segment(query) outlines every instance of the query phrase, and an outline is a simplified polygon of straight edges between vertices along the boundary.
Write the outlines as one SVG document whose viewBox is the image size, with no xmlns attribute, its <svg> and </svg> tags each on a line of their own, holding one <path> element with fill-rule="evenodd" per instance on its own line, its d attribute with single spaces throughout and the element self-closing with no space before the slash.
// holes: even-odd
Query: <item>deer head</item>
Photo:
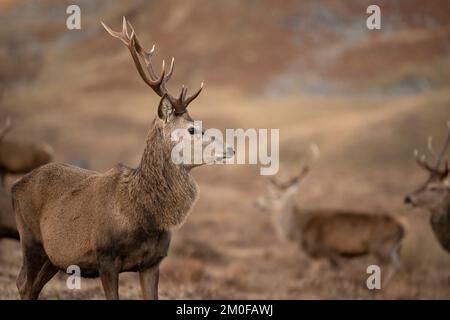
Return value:
<svg viewBox="0 0 450 320">
<path fill-rule="evenodd" d="M 293 198 L 298 191 L 301 183 L 306 175 L 308 174 L 309 170 L 309 166 L 303 166 L 300 171 L 300 172 L 292 176 L 287 179 L 282 181 L 279 179 L 273 177 L 269 178 L 265 195 L 258 198 L 255 203 L 256 208 L 265 213 L 280 212 L 281 207 L 289 200 Z"/>
<path fill-rule="evenodd" d="M 266 192 L 266 194 L 258 198 L 254 203 L 255 207 L 262 212 L 269 213 L 280 212 L 282 207 L 286 205 L 289 201 L 294 199 L 295 194 L 297 193 L 301 183 L 306 175 L 308 174 L 310 169 L 308 165 L 303 165 L 298 173 L 291 176 L 281 181 L 279 178 L 273 177 L 268 178 L 268 182 Z M 316 159 L 320 157 L 320 150 L 316 143 L 312 143 L 310 146 L 311 154 L 308 156 Z"/>
<path fill-rule="evenodd" d="M 173 73 L 174 65 L 174 58 L 172 58 L 168 72 L 166 72 L 165 63 L 163 59 L 161 70 L 158 77 L 152 64 L 152 58 L 155 48 L 154 44 L 150 51 L 146 51 L 141 45 L 136 35 L 134 27 L 123 17 L 122 32 L 116 32 L 112 30 L 102 22 L 103 26 L 110 35 L 120 40 L 129 50 L 132 58 L 139 74 L 145 83 L 161 98 L 158 107 L 157 117 L 155 120 L 155 125 L 162 130 L 164 138 L 169 148 L 173 148 L 175 143 L 171 142 L 172 133 L 176 130 L 186 130 L 190 139 L 192 145 L 200 143 L 204 147 L 211 142 L 209 138 L 204 136 L 204 130 L 195 125 L 187 110 L 188 105 L 199 95 L 203 88 L 203 82 L 198 90 L 191 95 L 187 94 L 188 88 L 183 85 L 180 94 L 176 97 L 170 94 L 166 86 Z M 235 151 L 229 146 L 224 146 L 223 141 L 215 140 L 215 153 L 206 158 L 202 157 L 202 164 L 211 164 L 233 156 Z M 189 163 L 189 167 L 193 167 L 201 164 L 193 165 Z"/>
<path fill-rule="evenodd" d="M 442 170 L 441 168 L 444 156 L 450 143 L 450 120 L 447 124 L 448 128 L 448 134 L 441 151 L 437 154 L 433 147 L 432 138 L 430 137 L 428 141 L 428 151 L 435 161 L 433 165 L 429 164 L 425 154 L 420 155 L 417 149 L 414 154 L 417 164 L 429 174 L 428 178 L 423 185 L 413 192 L 405 197 L 405 203 L 428 209 L 433 212 L 440 210 L 448 205 L 450 194 L 450 183 L 448 162 L 446 159 Z"/>
</svg>

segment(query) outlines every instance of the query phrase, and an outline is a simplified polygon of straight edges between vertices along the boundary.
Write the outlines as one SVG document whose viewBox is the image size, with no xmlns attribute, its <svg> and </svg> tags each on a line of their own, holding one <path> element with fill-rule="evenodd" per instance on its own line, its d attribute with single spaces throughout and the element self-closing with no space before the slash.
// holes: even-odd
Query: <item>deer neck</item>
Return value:
<svg viewBox="0 0 450 320">
<path fill-rule="evenodd" d="M 446 200 L 443 201 L 440 205 L 436 205 L 435 207 L 431 209 L 430 207 L 429 211 L 431 212 L 431 222 L 433 223 L 437 223 L 442 220 L 449 219 L 450 215 L 450 196 L 448 196 Z"/>
<path fill-rule="evenodd" d="M 139 166 L 133 172 L 130 179 L 129 190 L 133 202 L 137 207 L 137 211 L 138 217 L 144 226 L 155 227 L 161 230 L 168 230 L 174 227 L 181 225 L 185 220 L 197 198 L 197 185 L 191 175 L 190 170 L 184 167 L 175 165 L 171 159 L 171 147 L 162 129 L 155 121 L 148 135 L 144 152 Z"/>
<path fill-rule="evenodd" d="M 302 217 L 296 213 L 298 210 L 296 206 L 295 197 L 296 193 L 292 193 L 284 196 L 284 199 L 282 199 L 281 205 L 277 213 L 276 218 L 277 219 L 276 224 L 278 233 L 288 240 L 292 240 L 300 238 L 300 230 L 297 225 L 297 221 Z"/>
<path fill-rule="evenodd" d="M 431 211 L 431 217 L 430 221 L 435 235 L 441 244 L 446 250 L 450 251 L 450 235 L 448 231 L 450 228 L 450 203 L 448 200 L 446 204 L 440 208 Z"/>
</svg>

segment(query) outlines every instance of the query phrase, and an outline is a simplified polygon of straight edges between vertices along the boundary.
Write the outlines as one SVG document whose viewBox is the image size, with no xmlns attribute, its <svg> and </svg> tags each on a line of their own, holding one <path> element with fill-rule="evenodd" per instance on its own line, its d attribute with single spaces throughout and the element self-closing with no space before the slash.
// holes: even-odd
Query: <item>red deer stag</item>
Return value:
<svg viewBox="0 0 450 320">
<path fill-rule="evenodd" d="M 295 202 L 296 196 L 303 178 L 309 171 L 308 167 L 304 167 L 300 173 L 283 182 L 275 179 L 269 179 L 267 194 L 257 200 L 256 205 L 259 209 L 272 215 L 275 228 L 280 237 L 298 244 L 311 258 L 326 258 L 332 266 L 338 267 L 345 258 L 352 258 L 372 254 L 376 256 L 382 264 L 390 263 L 394 272 L 400 268 L 399 251 L 404 234 L 404 229 L 401 224 L 389 215 L 363 212 L 357 212 L 349 210 L 304 209 L 297 206 Z"/>
<path fill-rule="evenodd" d="M 441 245 L 446 251 L 450 252 L 450 182 L 448 162 L 446 159 L 443 170 L 441 168 L 443 160 L 450 143 L 450 120 L 448 123 L 448 133 L 442 149 L 438 155 L 433 149 L 431 136 L 429 139 L 428 147 L 429 151 L 434 158 L 434 164 L 429 164 L 425 155 L 420 156 L 418 150 L 415 150 L 415 159 L 420 167 L 429 173 L 428 180 L 415 191 L 405 197 L 405 203 L 413 206 L 427 209 L 431 214 L 431 226 L 437 239 Z"/>
<path fill-rule="evenodd" d="M 30 141 L 23 139 L 5 139 L 5 135 L 12 128 L 10 119 L 8 118 L 5 128 L 0 134 L 0 176 L 1 184 L 4 185 L 4 176 L 7 174 L 24 174 L 52 161 L 54 150 L 47 144 L 42 142 Z"/>
<path fill-rule="evenodd" d="M 124 18 L 121 32 L 115 32 L 102 23 L 107 32 L 125 44 L 143 81 L 161 98 L 156 117 L 151 124 L 141 162 L 137 168 L 130 168 L 120 164 L 103 174 L 60 163 L 48 164 L 28 174 L 13 186 L 13 203 L 23 251 L 23 264 L 16 282 L 22 299 L 37 299 L 42 288 L 59 269 L 64 270 L 71 265 L 79 266 L 83 277 L 100 277 L 107 299 L 119 299 L 118 284 L 119 273 L 129 271 L 139 272 L 141 288 L 145 299 L 158 299 L 159 264 L 168 252 L 171 230 L 184 222 L 197 198 L 197 185 L 190 173 L 192 168 L 199 165 L 177 164 L 171 160 L 171 152 L 175 143 L 171 138 L 173 130 L 183 130 L 190 134 L 191 144 L 200 143 L 204 145 L 209 142 L 198 129 L 194 128 L 194 123 L 187 110 L 188 105 L 200 94 L 202 87 L 191 96 L 187 96 L 187 88 L 183 87 L 177 99 L 168 92 L 166 85 L 173 72 L 173 61 L 167 74 L 163 64 L 161 75 L 156 76 L 150 60 L 154 51 L 147 52 L 142 47 L 131 24 Z M 216 148 L 216 153 L 204 158 L 202 164 L 213 163 L 234 156 L 232 147 Z"/>
</svg>

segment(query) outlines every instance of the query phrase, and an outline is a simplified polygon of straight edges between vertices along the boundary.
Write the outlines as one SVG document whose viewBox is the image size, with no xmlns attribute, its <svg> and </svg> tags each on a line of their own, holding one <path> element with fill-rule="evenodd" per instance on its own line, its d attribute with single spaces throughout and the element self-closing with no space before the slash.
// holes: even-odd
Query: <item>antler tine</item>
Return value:
<svg viewBox="0 0 450 320">
<path fill-rule="evenodd" d="M 11 119 L 12 118 L 8 117 L 7 118 L 4 125 L 2 126 L 4 127 L 0 129 L 0 142 L 4 137 L 8 132 L 9 132 L 12 127 L 12 124 Z"/>
<path fill-rule="evenodd" d="M 153 54 L 155 49 L 155 47 L 154 43 L 150 51 L 146 51 L 140 44 L 140 43 L 137 38 L 134 28 L 128 20 L 127 23 L 127 24 L 130 28 L 132 32 L 132 38 L 134 34 L 135 44 L 135 46 L 137 50 L 142 56 L 148 60 L 152 57 Z"/>
<path fill-rule="evenodd" d="M 275 178 L 271 176 L 272 177 L 269 177 L 268 181 L 275 186 L 279 188 L 281 188 L 282 187 L 280 182 Z"/>
<path fill-rule="evenodd" d="M 188 89 L 187 87 L 184 87 L 182 91 L 181 100 L 182 102 L 186 100 L 185 99 Z"/>
<path fill-rule="evenodd" d="M 309 167 L 305 165 L 306 166 L 303 166 L 300 172 L 296 175 L 292 177 L 283 183 L 281 183 L 281 186 L 285 188 L 289 187 L 294 184 L 300 181 L 307 175 L 309 171 Z"/>
<path fill-rule="evenodd" d="M 418 165 L 422 168 L 434 174 L 436 173 L 436 169 L 432 167 L 428 164 L 426 160 L 426 157 L 423 153 L 421 156 L 419 152 L 416 148 L 414 151 L 414 157 Z"/>
<path fill-rule="evenodd" d="M 310 144 L 310 149 L 314 160 L 318 159 L 320 156 L 320 149 L 318 145 L 314 142 Z M 308 172 L 309 174 L 311 164 L 307 165 L 309 164 L 303 165 L 301 161 L 300 163 L 301 165 L 301 170 L 297 175 L 298 178 L 300 179 L 304 177 Z"/>
<path fill-rule="evenodd" d="M 310 144 L 310 148 L 314 158 L 316 159 L 320 157 L 321 155 L 321 151 L 319 146 L 314 142 Z"/>
<path fill-rule="evenodd" d="M 123 16 L 122 27 L 122 34 L 127 37 L 126 38 L 130 39 L 129 34 L 128 36 L 127 23 L 125 16 Z"/>
<path fill-rule="evenodd" d="M 174 63 L 175 60 L 173 56 L 171 62 L 170 66 L 169 71 L 166 75 L 163 81 L 163 85 L 165 85 L 171 77 L 173 73 Z"/>
<path fill-rule="evenodd" d="M 306 165 L 302 167 L 302 171 L 300 172 L 299 177 L 302 178 L 308 174 L 310 170 L 309 166 Z"/>
<path fill-rule="evenodd" d="M 101 22 L 102 25 L 108 33 L 112 36 L 118 39 L 124 43 L 128 48 L 130 44 L 130 39 L 124 35 L 123 31 L 122 29 L 122 33 L 114 31 L 110 28 L 102 21 Z"/>
<path fill-rule="evenodd" d="M 186 107 L 200 94 L 204 86 L 204 83 L 202 82 L 199 89 L 193 94 L 187 98 L 185 99 L 185 103 Z M 186 91 L 187 93 L 187 90 Z"/>
<path fill-rule="evenodd" d="M 276 187 L 281 189 L 285 189 L 289 187 L 295 183 L 302 180 L 309 172 L 310 170 L 309 166 L 305 165 L 298 174 L 292 177 L 285 181 L 281 181 L 277 179 L 274 177 L 269 177 L 269 182 L 271 182 Z"/>
<path fill-rule="evenodd" d="M 427 144 L 428 152 L 436 159 L 437 159 L 437 155 L 434 149 L 433 144 L 433 138 L 434 137 L 430 136 L 429 135 Z"/>
<path fill-rule="evenodd" d="M 305 165 L 303 167 L 302 165 L 301 171 L 295 176 L 290 179 L 287 183 L 287 185 L 290 185 L 297 182 L 301 180 L 308 174 L 310 170 L 309 166 Z"/>
<path fill-rule="evenodd" d="M 159 78 L 157 78 L 156 82 L 160 88 L 160 89 L 162 93 L 162 94 L 166 93 L 163 89 L 162 91 L 161 85 L 164 79 L 165 75 L 165 61 L 163 58 L 162 63 L 161 72 Z"/>
<path fill-rule="evenodd" d="M 436 163 L 435 167 L 437 171 L 438 170 L 441 164 L 447 150 L 450 144 L 450 121 L 447 122 L 448 131 L 447 136 L 442 149 L 440 153 L 438 155 L 436 159 Z"/>
<path fill-rule="evenodd" d="M 182 101 L 185 89 L 185 87 L 183 83 L 182 88 L 180 94 L 177 100 L 178 101 L 181 103 Z"/>
</svg>

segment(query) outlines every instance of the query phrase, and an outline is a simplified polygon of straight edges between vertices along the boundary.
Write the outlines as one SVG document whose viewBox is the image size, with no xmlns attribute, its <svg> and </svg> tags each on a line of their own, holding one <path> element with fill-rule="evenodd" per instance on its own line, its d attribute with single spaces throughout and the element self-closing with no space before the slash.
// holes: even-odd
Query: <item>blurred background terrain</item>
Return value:
<svg viewBox="0 0 450 320">
<path fill-rule="evenodd" d="M 313 169 L 298 197 L 298 205 L 306 207 L 347 208 L 391 213 L 404 223 L 407 233 L 402 252 L 403 270 L 381 292 L 370 292 L 365 286 L 367 265 L 377 262 L 370 257 L 351 262 L 339 272 L 326 267 L 318 268 L 293 245 L 281 242 L 276 236 L 269 217 L 256 211 L 252 203 L 264 190 L 266 179 L 260 176 L 258 166 L 211 166 L 194 171 L 202 194 L 185 225 L 175 233 L 169 257 L 162 263 L 160 298 L 214 299 L 219 298 L 250 299 L 350 299 L 419 299 L 450 298 L 450 255 L 441 250 L 431 231 L 428 212 L 410 209 L 402 204 L 403 197 L 426 178 L 413 162 L 412 152 L 415 147 L 425 148 L 428 135 L 434 135 L 437 145 L 443 141 L 450 112 L 450 2 L 446 0 L 402 0 L 368 1 L 362 0 L 232 1 L 202 0 L 128 1 L 98 0 L 51 1 L 1 0 L 0 8 L 0 121 L 10 115 L 16 125 L 10 135 L 46 141 L 55 149 L 57 161 L 70 162 L 80 159 L 87 160 L 94 170 L 105 171 L 119 162 L 135 167 L 139 162 L 147 129 L 156 113 L 158 98 L 140 79 L 126 48 L 102 29 L 100 20 L 118 31 L 124 15 L 133 23 L 142 44 L 148 49 L 156 43 L 156 65 L 175 56 L 176 64 L 170 87 L 174 92 L 183 83 L 194 89 L 204 80 L 205 90 L 190 108 L 190 115 L 203 121 L 204 127 L 231 128 L 280 128 L 281 174 L 292 172 L 307 160 L 308 147 L 313 141 L 321 147 L 321 158 L 312 163 Z M 0 299 L 18 299 L 15 281 L 21 262 L 19 244 L 3 240 L 0 244 Z M 104 298 L 99 280 L 82 280 L 82 290 L 67 290 L 64 274 L 49 282 L 41 299 Z M 124 274 L 121 278 L 121 298 L 140 298 L 137 274 Z M 371 3 L 381 6 L 382 30 L 366 29 L 366 9 Z M 82 30 L 66 29 L 66 8 L 71 3 L 81 7 Z"/>
</svg>

